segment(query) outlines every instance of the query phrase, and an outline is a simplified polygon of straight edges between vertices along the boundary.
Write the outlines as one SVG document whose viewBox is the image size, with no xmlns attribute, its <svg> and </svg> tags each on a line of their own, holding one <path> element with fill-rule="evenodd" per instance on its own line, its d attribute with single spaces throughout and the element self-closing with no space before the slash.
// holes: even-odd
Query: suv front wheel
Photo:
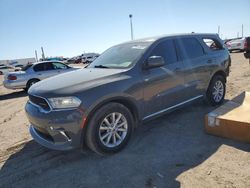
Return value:
<svg viewBox="0 0 250 188">
<path fill-rule="evenodd" d="M 224 100 L 226 90 L 225 79 L 223 76 L 219 75 L 215 75 L 210 83 L 209 87 L 207 91 L 207 99 L 209 103 L 213 106 L 222 104 Z"/>
<path fill-rule="evenodd" d="M 128 142 L 133 130 L 134 124 L 133 116 L 132 115 L 128 108 L 123 105 L 119 103 L 110 103 L 105 105 L 96 111 L 90 121 L 87 128 L 86 133 L 86 143 L 89 148 L 95 152 L 102 155 L 115 153 L 123 149 Z"/>
</svg>

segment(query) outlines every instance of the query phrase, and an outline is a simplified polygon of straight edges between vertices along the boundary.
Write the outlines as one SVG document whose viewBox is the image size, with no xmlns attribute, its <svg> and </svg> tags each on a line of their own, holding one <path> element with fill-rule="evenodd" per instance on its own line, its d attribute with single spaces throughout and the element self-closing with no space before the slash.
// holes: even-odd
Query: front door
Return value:
<svg viewBox="0 0 250 188">
<path fill-rule="evenodd" d="M 165 62 L 165 66 L 149 69 L 143 71 L 144 89 L 144 102 L 145 106 L 144 113 L 144 120 L 158 114 L 175 105 L 181 102 L 185 99 L 185 92 L 183 70 L 183 65 L 181 61 L 179 61 L 176 51 L 175 44 L 173 40 L 168 39 L 159 43 L 151 52 L 148 57 L 155 56 L 162 56 Z"/>
</svg>

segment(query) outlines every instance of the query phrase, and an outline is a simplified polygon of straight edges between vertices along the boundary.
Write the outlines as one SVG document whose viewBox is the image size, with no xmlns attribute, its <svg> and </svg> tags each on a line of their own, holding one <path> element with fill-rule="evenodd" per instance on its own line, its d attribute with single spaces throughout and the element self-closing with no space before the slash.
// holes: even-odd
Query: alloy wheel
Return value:
<svg viewBox="0 0 250 188">
<path fill-rule="evenodd" d="M 127 120 L 123 114 L 118 112 L 115 112 L 108 114 L 103 120 L 100 125 L 99 130 L 99 138 L 102 144 L 107 147 L 112 148 L 117 146 L 121 144 L 125 138 L 127 134 L 128 130 L 128 124 Z"/>
<path fill-rule="evenodd" d="M 216 102 L 220 102 L 222 100 L 224 93 L 224 86 L 221 80 L 217 80 L 214 85 L 213 89 L 213 93 L 212 93 L 214 101 Z"/>
</svg>

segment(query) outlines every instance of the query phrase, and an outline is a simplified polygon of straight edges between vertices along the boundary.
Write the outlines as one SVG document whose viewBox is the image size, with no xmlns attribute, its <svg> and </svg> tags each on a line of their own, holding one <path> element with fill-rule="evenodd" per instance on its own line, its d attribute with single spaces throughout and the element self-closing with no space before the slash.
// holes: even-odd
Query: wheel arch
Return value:
<svg viewBox="0 0 250 188">
<path fill-rule="evenodd" d="M 136 129 L 140 121 L 140 118 L 139 109 L 133 100 L 128 97 L 121 96 L 117 97 L 113 97 L 103 100 L 102 100 L 90 108 L 89 112 L 85 114 L 87 118 L 85 120 L 83 128 L 81 132 L 81 141 L 82 139 L 81 146 L 82 149 L 85 143 L 86 132 L 89 122 L 93 116 L 96 111 L 103 106 L 107 104 L 112 102 L 119 103 L 123 105 L 129 109 L 135 121 L 135 127 Z"/>
<path fill-rule="evenodd" d="M 89 111 L 86 115 L 87 115 L 87 118 L 85 123 L 86 127 L 89 121 L 92 117 L 96 110 L 107 104 L 112 102 L 117 103 L 119 103 L 123 105 L 129 109 L 135 121 L 135 127 L 137 127 L 140 117 L 139 110 L 136 104 L 135 104 L 136 102 L 132 99 L 128 98 L 130 97 L 118 96 L 120 97 L 114 97 L 103 100 L 99 102 L 92 107 L 91 107 Z"/>
<path fill-rule="evenodd" d="M 26 83 L 26 88 L 27 88 L 30 81 L 34 80 L 41 81 L 40 79 L 36 78 L 33 78 L 29 79 Z"/>
<path fill-rule="evenodd" d="M 223 77 L 225 80 L 225 84 L 227 81 L 227 75 L 225 71 L 221 70 L 217 71 L 216 71 L 213 75 L 210 80 L 210 84 L 212 80 L 215 76 L 217 76 L 218 75 Z"/>
</svg>

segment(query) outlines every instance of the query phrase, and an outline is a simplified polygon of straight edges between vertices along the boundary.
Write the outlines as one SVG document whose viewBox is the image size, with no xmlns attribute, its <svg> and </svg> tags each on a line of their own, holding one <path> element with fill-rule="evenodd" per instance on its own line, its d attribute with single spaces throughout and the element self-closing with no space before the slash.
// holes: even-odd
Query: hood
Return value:
<svg viewBox="0 0 250 188">
<path fill-rule="evenodd" d="M 127 70 L 117 69 L 112 69 L 90 68 L 82 68 L 84 69 L 80 69 L 48 78 L 33 85 L 29 90 L 29 94 L 33 95 L 44 96 L 42 97 L 53 96 L 54 94 L 61 95 L 65 95 L 74 93 L 81 92 L 88 89 L 99 86 L 112 81 L 124 79 L 124 77 L 128 77 L 126 75 L 122 75 L 118 74 Z"/>
</svg>

